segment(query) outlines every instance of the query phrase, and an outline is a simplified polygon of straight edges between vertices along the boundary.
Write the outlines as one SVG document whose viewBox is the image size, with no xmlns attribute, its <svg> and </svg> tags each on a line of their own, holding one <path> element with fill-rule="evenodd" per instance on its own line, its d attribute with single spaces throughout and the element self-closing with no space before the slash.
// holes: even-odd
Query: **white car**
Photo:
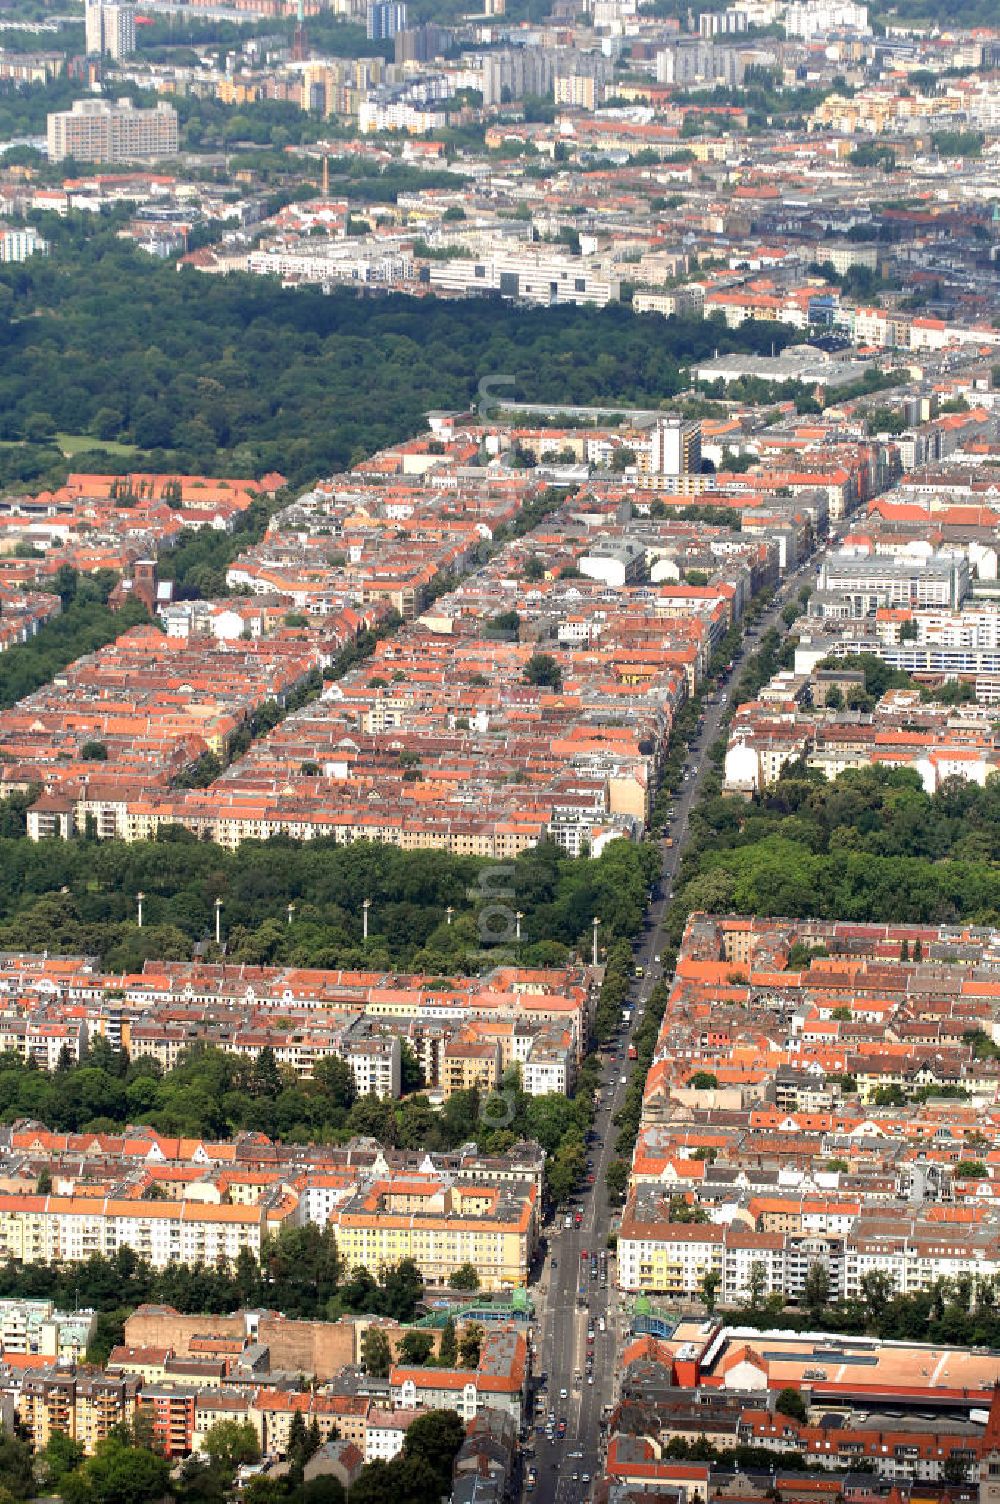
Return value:
<svg viewBox="0 0 1000 1504">
<path fill-rule="evenodd" d="M 560 1391 L 560 1399 L 565 1401 L 568 1397 L 568 1391 L 563 1387 Z"/>
</svg>

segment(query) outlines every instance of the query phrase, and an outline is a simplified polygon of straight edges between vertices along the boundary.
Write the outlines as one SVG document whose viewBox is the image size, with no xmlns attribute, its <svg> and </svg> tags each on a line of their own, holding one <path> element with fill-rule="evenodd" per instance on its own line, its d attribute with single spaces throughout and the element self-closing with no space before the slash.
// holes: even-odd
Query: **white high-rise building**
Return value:
<svg viewBox="0 0 1000 1504">
<path fill-rule="evenodd" d="M 870 29 L 867 5 L 854 3 L 854 0 L 794 0 L 787 6 L 784 22 L 786 32 L 789 37 L 800 37 L 807 41 L 838 31 L 847 31 L 868 35 Z"/>
<path fill-rule="evenodd" d="M 675 476 L 700 473 L 701 467 L 701 427 L 699 422 L 673 418 L 665 418 L 657 421 L 652 431 L 650 469 L 653 474 Z"/>
<path fill-rule="evenodd" d="M 0 226 L 0 263 L 22 262 L 36 254 L 45 255 L 48 251 L 48 244 L 39 234 L 36 228 L 30 226 L 11 228 Z"/>
<path fill-rule="evenodd" d="M 135 52 L 135 6 L 128 3 L 104 3 L 100 0 L 87 0 L 85 11 L 85 44 L 88 55 L 105 55 L 118 60 Z"/>
</svg>

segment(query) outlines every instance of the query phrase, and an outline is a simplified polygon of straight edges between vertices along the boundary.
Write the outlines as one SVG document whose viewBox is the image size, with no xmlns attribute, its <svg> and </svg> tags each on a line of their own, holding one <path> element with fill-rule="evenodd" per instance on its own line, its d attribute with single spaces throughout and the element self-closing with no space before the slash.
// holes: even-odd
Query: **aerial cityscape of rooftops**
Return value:
<svg viewBox="0 0 1000 1504">
<path fill-rule="evenodd" d="M 0 1504 L 537 1504 L 1000 1504 L 1000 0 L 0 0 Z"/>
</svg>

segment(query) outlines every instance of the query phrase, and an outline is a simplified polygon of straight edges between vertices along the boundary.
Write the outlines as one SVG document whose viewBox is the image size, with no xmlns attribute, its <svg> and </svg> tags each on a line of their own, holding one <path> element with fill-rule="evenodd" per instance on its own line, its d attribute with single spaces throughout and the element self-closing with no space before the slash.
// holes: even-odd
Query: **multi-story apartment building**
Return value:
<svg viewBox="0 0 1000 1504">
<path fill-rule="evenodd" d="M 360 1264 L 374 1269 L 407 1258 L 415 1258 L 427 1282 L 445 1284 L 459 1267 L 471 1262 L 478 1270 L 482 1287 L 488 1291 L 524 1286 L 537 1239 L 537 1196 L 533 1186 L 513 1184 L 493 1185 L 453 1183 L 428 1174 L 396 1182 L 389 1178 L 365 1185 L 332 1210 L 329 1219 L 342 1258 L 351 1268 Z"/>
<path fill-rule="evenodd" d="M 85 7 L 85 41 L 87 54 L 97 56 L 106 55 L 117 61 L 135 53 L 135 7 L 129 3 L 107 3 L 103 0 L 87 0 Z"/>
<path fill-rule="evenodd" d="M 49 1300 L 0 1299 L 0 1350 L 5 1354 L 32 1354 L 61 1361 L 75 1361 L 83 1356 L 96 1322 L 95 1313 L 88 1310 L 70 1313 L 57 1310 Z"/>
<path fill-rule="evenodd" d="M 407 22 L 407 6 L 404 0 L 370 0 L 367 10 L 366 25 L 366 35 L 371 40 L 383 40 L 392 38 L 398 33 L 405 30 Z"/>
<path fill-rule="evenodd" d="M 60 161 L 69 156 L 85 162 L 121 164 L 137 160 L 173 156 L 178 151 L 178 116 L 173 106 L 163 101 L 151 109 L 137 108 L 127 98 L 114 103 L 97 99 L 75 100 L 71 110 L 49 114 L 47 122 L 48 154 L 50 161 Z"/>
<path fill-rule="evenodd" d="M 259 1257 L 263 1240 L 299 1219 L 299 1198 L 278 1188 L 254 1205 L 207 1205 L 195 1200 L 134 1201 L 88 1195 L 0 1195 L 0 1256 L 28 1263 L 84 1260 L 94 1254 L 112 1255 L 125 1246 L 159 1269 L 177 1261 L 196 1264 L 234 1261 L 242 1250 Z"/>
<path fill-rule="evenodd" d="M 810 610 L 822 615 L 826 596 L 843 599 L 852 616 L 863 617 L 885 607 L 941 607 L 956 610 L 968 594 L 970 584 L 968 560 L 963 554 L 939 554 L 916 560 L 880 556 L 859 558 L 846 553 L 833 553 L 824 557 L 817 583 L 817 597 Z"/>
<path fill-rule="evenodd" d="M 553 54 L 543 47 L 527 46 L 494 51 L 484 55 L 482 63 L 482 89 L 485 106 L 493 106 L 521 99 L 526 95 L 546 96 L 552 92 L 554 72 Z"/>
<path fill-rule="evenodd" d="M 467 1425 L 485 1408 L 500 1410 L 511 1417 L 517 1426 L 521 1425 L 528 1375 L 528 1354 L 525 1334 L 510 1325 L 488 1330 L 476 1370 L 396 1366 L 389 1371 L 393 1404 L 404 1411 L 422 1408 L 455 1410 Z"/>
<path fill-rule="evenodd" d="M 652 474 L 663 476 L 677 476 L 701 473 L 701 423 L 696 420 L 686 420 L 675 418 L 666 418 L 657 421 L 653 429 L 651 439 L 650 470 Z"/>
<path fill-rule="evenodd" d="M 501 250 L 478 259 L 459 259 L 431 262 L 426 271 L 426 279 L 432 288 L 445 292 L 472 294 L 499 293 L 501 297 L 549 306 L 592 303 L 600 306 L 619 301 L 620 279 L 598 259 L 525 250 Z"/>
<path fill-rule="evenodd" d="M 0 263 L 13 263 L 22 262 L 34 255 L 44 255 L 48 253 L 48 244 L 33 225 L 22 227 L 0 227 Z"/>
<path fill-rule="evenodd" d="M 117 1427 L 131 1425 L 135 1412 L 135 1403 L 140 1381 L 132 1375 L 109 1375 L 99 1368 L 69 1366 L 29 1370 L 25 1373 L 19 1405 L 20 1419 L 36 1451 L 41 1451 L 57 1431 L 79 1442 L 88 1455 Z"/>
</svg>

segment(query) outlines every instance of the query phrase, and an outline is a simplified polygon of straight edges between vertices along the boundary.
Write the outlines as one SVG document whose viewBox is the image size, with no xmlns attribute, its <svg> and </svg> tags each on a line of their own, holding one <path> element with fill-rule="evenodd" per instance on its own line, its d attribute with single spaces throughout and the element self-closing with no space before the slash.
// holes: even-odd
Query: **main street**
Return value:
<svg viewBox="0 0 1000 1504">
<path fill-rule="evenodd" d="M 605 1059 L 594 1127 L 597 1140 L 587 1147 L 593 1181 L 571 1203 L 582 1210 L 581 1226 L 566 1227 L 564 1211 L 557 1214 L 548 1232 L 548 1250 L 535 1294 L 538 1316 L 534 1336 L 539 1349 L 534 1373 L 546 1373 L 545 1408 L 532 1418 L 534 1455 L 526 1460 L 538 1470 L 532 1497 L 540 1504 L 577 1504 L 589 1497 L 603 1462 L 601 1419 L 615 1401 L 619 1358 L 628 1330 L 616 1286 L 616 1264 L 607 1244 L 612 1220 L 605 1179 L 617 1135 L 612 1118 L 624 1100 L 631 1066 L 627 1052 L 653 986 L 662 977 L 657 958 L 664 946 L 662 926 L 687 833 L 690 814 L 706 770 L 708 750 L 719 735 L 732 687 L 743 658 L 756 649 L 755 636 L 744 639 L 724 688 L 705 705 L 703 723 L 688 752 L 685 778 L 672 804 L 673 811 L 661 844 L 661 879 L 648 908 L 641 934 L 632 948 L 638 974 L 630 985 L 630 1017 Z M 815 559 L 810 559 L 784 581 L 771 606 L 761 615 L 758 631 L 784 627 L 779 612 L 813 574 Z M 549 1415 L 565 1420 L 565 1436 L 550 1438 L 544 1430 Z M 593 1330 L 593 1383 L 587 1377 L 588 1332 Z M 607 1257 L 606 1283 L 601 1264 L 602 1251 Z M 586 1301 L 577 1300 L 581 1285 Z"/>
</svg>

